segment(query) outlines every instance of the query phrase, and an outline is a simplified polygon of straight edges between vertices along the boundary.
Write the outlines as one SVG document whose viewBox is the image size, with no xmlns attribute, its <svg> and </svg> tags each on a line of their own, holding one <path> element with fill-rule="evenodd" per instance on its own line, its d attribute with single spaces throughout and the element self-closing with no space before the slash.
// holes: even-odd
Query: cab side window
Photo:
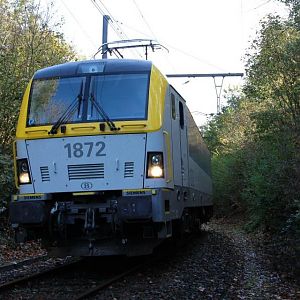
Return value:
<svg viewBox="0 0 300 300">
<path fill-rule="evenodd" d="M 180 125 L 180 126 L 183 130 L 184 126 L 184 109 L 183 105 L 181 101 L 179 101 L 179 113 L 180 121 L 179 119 Z"/>
<path fill-rule="evenodd" d="M 172 117 L 175 121 L 176 117 L 176 109 L 175 100 L 175 96 L 172 92 L 171 95 L 171 107 Z"/>
</svg>

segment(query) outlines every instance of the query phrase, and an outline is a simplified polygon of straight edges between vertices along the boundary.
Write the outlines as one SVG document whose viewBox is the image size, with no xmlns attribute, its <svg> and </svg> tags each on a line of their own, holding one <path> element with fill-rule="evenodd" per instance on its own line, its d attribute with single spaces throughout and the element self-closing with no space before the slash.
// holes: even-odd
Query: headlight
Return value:
<svg viewBox="0 0 300 300">
<path fill-rule="evenodd" d="M 163 173 L 163 169 L 159 166 L 153 166 L 151 167 L 150 168 L 148 172 L 149 176 L 149 177 L 153 177 L 157 178 L 162 177 Z"/>
<path fill-rule="evenodd" d="M 147 178 L 160 178 L 164 177 L 163 153 L 161 152 L 150 152 L 149 154 L 148 152 L 147 163 Z"/>
<path fill-rule="evenodd" d="M 28 173 L 21 173 L 19 176 L 19 180 L 20 184 L 26 184 L 30 183 L 30 177 Z"/>
<path fill-rule="evenodd" d="M 31 180 L 29 170 L 28 163 L 27 159 L 21 159 L 17 160 L 17 172 L 19 184 L 30 184 L 31 182 Z"/>
</svg>

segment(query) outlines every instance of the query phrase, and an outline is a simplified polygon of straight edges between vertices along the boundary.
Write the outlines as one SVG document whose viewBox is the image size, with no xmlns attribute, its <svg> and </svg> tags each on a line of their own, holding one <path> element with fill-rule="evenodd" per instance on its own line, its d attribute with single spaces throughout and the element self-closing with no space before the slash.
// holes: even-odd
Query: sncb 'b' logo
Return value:
<svg viewBox="0 0 300 300">
<path fill-rule="evenodd" d="M 92 189 L 93 185 L 91 182 L 84 182 L 81 184 L 81 188 L 84 190 L 88 190 Z"/>
</svg>

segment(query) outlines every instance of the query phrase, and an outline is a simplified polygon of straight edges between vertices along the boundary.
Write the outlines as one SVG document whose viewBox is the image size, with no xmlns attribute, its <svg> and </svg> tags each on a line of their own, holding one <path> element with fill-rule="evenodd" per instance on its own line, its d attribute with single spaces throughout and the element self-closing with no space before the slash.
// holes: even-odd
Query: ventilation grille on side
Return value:
<svg viewBox="0 0 300 300">
<path fill-rule="evenodd" d="M 134 162 L 125 162 L 124 169 L 124 178 L 130 178 L 134 177 Z"/>
<path fill-rule="evenodd" d="M 72 165 L 68 165 L 68 172 L 69 180 L 73 180 L 92 179 L 100 179 L 104 178 L 104 164 L 102 163 L 100 164 L 90 164 Z"/>
<path fill-rule="evenodd" d="M 44 167 L 40 167 L 40 170 L 42 182 L 49 182 L 50 180 L 50 176 L 48 166 L 42 166 Z"/>
</svg>

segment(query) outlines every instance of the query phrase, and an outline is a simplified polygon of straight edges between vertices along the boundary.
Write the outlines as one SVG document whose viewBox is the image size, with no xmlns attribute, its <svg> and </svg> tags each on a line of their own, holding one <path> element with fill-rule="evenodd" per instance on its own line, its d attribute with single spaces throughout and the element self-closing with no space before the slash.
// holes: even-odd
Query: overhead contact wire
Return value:
<svg viewBox="0 0 300 300">
<path fill-rule="evenodd" d="M 94 42 L 91 36 L 86 32 L 84 28 L 69 8 L 64 1 L 65 0 L 61 0 L 62 3 L 71 16 L 77 24 L 78 25 L 80 29 L 87 38 L 96 49 L 97 45 Z"/>
</svg>

